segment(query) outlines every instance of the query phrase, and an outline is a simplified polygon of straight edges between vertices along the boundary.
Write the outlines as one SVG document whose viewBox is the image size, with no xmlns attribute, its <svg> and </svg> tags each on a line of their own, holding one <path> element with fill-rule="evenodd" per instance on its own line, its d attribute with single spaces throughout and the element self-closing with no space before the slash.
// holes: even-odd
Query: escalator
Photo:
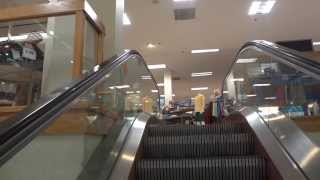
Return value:
<svg viewBox="0 0 320 180">
<path fill-rule="evenodd" d="M 318 114 L 317 103 L 320 86 L 320 67 L 318 63 L 305 58 L 297 52 L 265 41 L 255 41 L 246 44 L 241 48 L 223 85 L 225 119 L 204 125 L 166 124 L 159 117 L 159 94 L 151 92 L 158 88 L 153 78 L 146 80 L 140 77 L 152 76 L 140 55 L 134 51 L 129 51 L 115 57 L 96 67 L 81 79 L 63 87 L 17 115 L 0 123 L 0 178 L 6 180 L 41 180 L 45 179 L 60 180 L 117 180 L 121 179 L 140 180 L 180 180 L 184 179 L 217 180 L 320 180 L 320 174 L 317 169 L 320 165 L 320 150 L 318 144 Z"/>
<path fill-rule="evenodd" d="M 137 51 L 129 51 L 113 57 L 102 64 L 94 67 L 91 72 L 85 74 L 82 78 L 64 86 L 25 110 L 10 118 L 0 122 L 0 179 L 8 180 L 23 179 L 37 180 L 44 179 L 77 179 L 81 180 L 90 179 L 105 179 L 110 175 L 113 165 L 116 161 L 119 153 L 130 131 L 135 128 L 136 124 L 141 125 L 159 114 L 158 100 L 159 94 L 151 91 L 158 88 L 153 78 L 145 80 L 140 77 L 152 76 L 143 59 Z"/>
</svg>

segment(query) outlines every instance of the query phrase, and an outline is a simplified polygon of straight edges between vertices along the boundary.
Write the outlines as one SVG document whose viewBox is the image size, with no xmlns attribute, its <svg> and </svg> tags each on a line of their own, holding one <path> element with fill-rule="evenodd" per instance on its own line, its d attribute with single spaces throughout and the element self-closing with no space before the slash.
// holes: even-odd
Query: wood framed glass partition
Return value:
<svg viewBox="0 0 320 180">
<path fill-rule="evenodd" d="M 86 0 L 66 0 L 62 1 L 54 1 L 46 3 L 23 5 L 11 7 L 0 8 L 0 114 L 10 114 L 12 108 L 12 114 L 37 101 L 41 96 L 46 95 L 68 83 L 74 79 L 79 78 L 95 65 L 101 63 L 103 56 L 103 48 L 105 33 L 105 28 L 97 15 L 90 5 Z"/>
</svg>

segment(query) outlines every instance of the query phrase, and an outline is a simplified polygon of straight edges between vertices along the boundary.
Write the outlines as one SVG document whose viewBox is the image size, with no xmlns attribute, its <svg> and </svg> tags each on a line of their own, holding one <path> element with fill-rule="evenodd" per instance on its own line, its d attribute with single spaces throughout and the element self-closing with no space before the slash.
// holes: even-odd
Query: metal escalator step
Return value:
<svg viewBox="0 0 320 180">
<path fill-rule="evenodd" d="M 143 141 L 143 145 L 144 157 L 151 158 L 183 158 L 198 157 L 221 156 L 246 155 L 252 155 L 254 152 L 254 138 L 252 134 L 246 133 L 241 134 L 212 134 L 204 135 L 182 136 L 157 136 L 145 137 Z"/>
<path fill-rule="evenodd" d="M 240 157 L 214 158 L 196 159 L 144 159 L 137 161 L 136 166 L 136 170 L 137 180 L 267 180 L 266 167 L 266 161 L 262 157 L 254 156 L 242 156 Z"/>
<path fill-rule="evenodd" d="M 249 130 L 247 126 L 242 123 L 216 123 L 218 124 L 214 124 L 206 126 L 189 126 L 185 125 L 165 126 L 151 126 L 147 128 L 147 136 L 181 136 L 199 134 L 217 134 L 238 133 L 242 133 L 249 132 Z"/>
</svg>

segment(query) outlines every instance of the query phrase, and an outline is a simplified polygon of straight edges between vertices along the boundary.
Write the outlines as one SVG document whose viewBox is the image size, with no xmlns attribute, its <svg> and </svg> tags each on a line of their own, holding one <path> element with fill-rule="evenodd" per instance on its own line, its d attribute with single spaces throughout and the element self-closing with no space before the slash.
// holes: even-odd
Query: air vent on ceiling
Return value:
<svg viewBox="0 0 320 180">
<path fill-rule="evenodd" d="M 195 18 L 196 10 L 196 8 L 186 8 L 182 9 L 176 9 L 174 10 L 175 20 L 190 20 Z"/>
<path fill-rule="evenodd" d="M 152 0 L 152 3 L 155 4 L 159 4 L 159 0 Z"/>
</svg>

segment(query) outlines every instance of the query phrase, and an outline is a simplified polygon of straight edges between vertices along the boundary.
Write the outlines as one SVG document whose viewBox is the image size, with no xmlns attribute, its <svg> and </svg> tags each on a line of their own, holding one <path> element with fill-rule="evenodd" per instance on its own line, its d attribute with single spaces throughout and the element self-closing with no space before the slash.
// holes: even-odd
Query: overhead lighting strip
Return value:
<svg viewBox="0 0 320 180">
<path fill-rule="evenodd" d="M 113 90 L 114 89 L 123 89 L 130 88 L 130 85 L 122 85 L 118 86 L 112 86 L 108 88 L 111 89 Z"/>
<path fill-rule="evenodd" d="M 192 72 L 191 77 L 199 77 L 208 76 L 212 76 L 213 74 L 213 72 L 203 72 L 201 73 L 193 73 Z"/>
<path fill-rule="evenodd" d="M 233 82 L 244 82 L 244 78 L 235 78 L 230 80 Z"/>
<path fill-rule="evenodd" d="M 192 91 L 199 91 L 208 90 L 210 88 L 206 87 L 198 87 L 196 88 L 191 88 Z"/>
<path fill-rule="evenodd" d="M 194 54 L 211 53 L 219 52 L 221 50 L 219 49 L 200 49 L 198 50 L 192 50 L 191 53 Z"/>
<path fill-rule="evenodd" d="M 166 69 L 167 65 L 166 67 L 166 64 L 156 64 L 154 65 L 148 65 L 148 69 L 152 70 L 155 69 Z"/>
<path fill-rule="evenodd" d="M 253 84 L 253 87 L 267 87 L 272 85 L 270 83 L 266 83 L 264 84 Z"/>
</svg>

